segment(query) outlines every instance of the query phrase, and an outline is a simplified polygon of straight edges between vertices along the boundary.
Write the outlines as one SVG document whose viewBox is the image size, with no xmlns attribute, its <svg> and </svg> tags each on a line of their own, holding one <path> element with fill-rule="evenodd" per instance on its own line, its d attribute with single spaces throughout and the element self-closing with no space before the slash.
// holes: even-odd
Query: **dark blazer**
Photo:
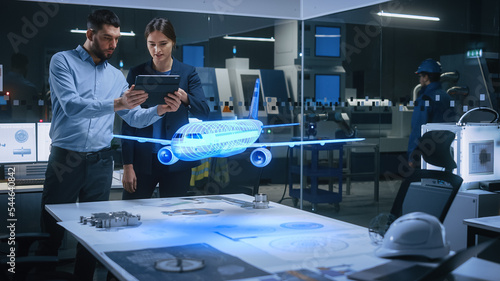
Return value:
<svg viewBox="0 0 500 281">
<path fill-rule="evenodd" d="M 170 140 L 175 132 L 182 126 L 188 123 L 188 113 L 197 118 L 203 120 L 207 120 L 210 112 L 202 87 L 200 79 L 194 67 L 183 63 L 174 58 L 170 75 L 180 75 L 180 87 L 189 94 L 190 106 L 181 105 L 176 112 L 169 112 L 156 122 L 161 122 L 161 138 Z M 123 164 L 133 164 L 135 172 L 150 174 L 152 169 L 152 155 L 155 144 L 149 143 L 141 143 L 134 141 L 126 140 L 122 140 L 122 148 Z M 130 69 L 127 78 L 127 82 L 131 85 L 135 83 L 135 76 L 140 75 L 163 74 L 154 70 L 151 65 L 152 60 Z M 144 137 L 153 137 L 153 125 L 141 129 L 133 127 L 122 121 L 122 134 Z M 169 171 L 184 170 L 199 165 L 199 161 L 187 162 L 180 160 L 169 167 Z"/>
</svg>

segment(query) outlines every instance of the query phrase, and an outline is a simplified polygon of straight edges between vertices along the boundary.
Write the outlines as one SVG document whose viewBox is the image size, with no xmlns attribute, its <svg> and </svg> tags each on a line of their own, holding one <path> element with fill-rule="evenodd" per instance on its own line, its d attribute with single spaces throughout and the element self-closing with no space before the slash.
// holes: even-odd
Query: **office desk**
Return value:
<svg viewBox="0 0 500 281">
<path fill-rule="evenodd" d="M 467 247 L 473 247 L 476 243 L 476 235 L 480 235 L 488 237 L 493 238 L 500 236 L 500 216 L 490 216 L 488 217 L 474 218 L 468 219 L 464 219 L 464 223 L 467 227 Z"/>
<path fill-rule="evenodd" d="M 304 152 L 310 152 L 310 163 L 304 165 L 302 172 L 304 177 L 310 179 L 310 188 L 303 188 L 303 199 L 312 203 L 312 210 L 315 211 L 317 203 L 328 203 L 333 204 L 337 212 L 340 209 L 339 204 L 342 200 L 342 193 L 343 179 L 345 176 L 346 182 L 346 195 L 350 195 L 351 183 L 351 178 L 357 176 L 372 176 L 374 181 L 374 201 L 378 202 L 379 198 L 380 156 L 379 145 L 370 143 L 360 142 L 355 142 L 351 143 L 341 143 L 327 144 L 323 146 L 315 145 L 303 145 Z M 374 156 L 373 170 L 368 172 L 353 172 L 351 155 L 355 150 L 359 150 L 373 152 Z M 289 194 L 294 200 L 294 206 L 297 206 L 298 201 L 301 192 L 300 188 L 293 188 L 294 180 L 292 175 L 300 175 L 301 171 L 300 166 L 294 159 L 294 149 L 300 149 L 300 146 L 289 148 L 289 170 L 288 174 Z M 326 178 L 330 178 L 328 190 L 319 189 L 319 178 Z M 319 152 L 327 152 L 328 164 L 324 163 L 320 164 Z M 334 193 L 332 179 L 336 179 L 338 186 L 338 191 Z M 334 161 L 334 151 L 339 155 L 335 164 Z M 343 167 L 344 153 L 346 154 L 346 168 Z"/>
<path fill-rule="evenodd" d="M 379 188 L 380 166 L 380 153 L 379 144 L 374 143 L 359 142 L 361 143 L 350 143 L 343 146 L 346 151 L 346 168 L 344 171 L 344 175 L 346 178 L 346 195 L 350 195 L 351 181 L 351 176 L 357 176 L 368 175 L 373 176 L 374 180 L 374 201 L 377 202 L 379 201 Z M 374 156 L 373 171 L 369 172 L 359 173 L 352 173 L 352 160 L 351 155 L 354 149 L 364 149 L 373 150 Z"/>
<path fill-rule="evenodd" d="M 51 205 L 47 205 L 46 209 L 116 276 L 121 280 L 271 280 L 282 280 L 299 276 L 304 280 L 346 280 L 346 274 L 382 264 L 389 261 L 375 257 L 373 253 L 375 246 L 371 244 L 367 229 L 293 208 L 270 202 L 268 209 L 254 209 L 250 206 L 254 198 L 246 195 L 238 195 L 188 197 L 184 198 L 166 198 Z M 79 216 L 89 216 L 94 212 L 127 211 L 133 214 L 141 214 L 140 225 L 105 229 L 79 223 Z M 155 269 L 155 263 L 168 258 L 203 260 L 205 264 L 204 268 L 189 272 L 164 272 Z M 493 267 L 494 271 L 500 267 Z"/>
<path fill-rule="evenodd" d="M 308 201 L 312 203 L 312 211 L 316 211 L 316 207 L 318 203 L 327 203 L 334 204 L 336 211 L 340 209 L 339 204 L 342 200 L 343 157 L 343 148 L 346 143 L 332 143 L 323 145 L 303 145 L 303 152 L 309 151 L 311 156 L 310 164 L 304 164 L 302 171 L 299 163 L 295 164 L 294 150 L 300 150 L 301 146 L 289 147 L 289 170 L 288 174 L 289 194 L 293 199 L 294 206 L 297 206 L 298 201 L 302 194 L 303 200 Z M 302 173 L 304 178 L 310 178 L 310 188 L 305 188 L 301 189 L 301 185 L 297 188 L 293 189 L 294 179 L 293 175 L 299 175 Z M 319 179 L 325 177 L 337 179 L 338 187 L 338 191 L 334 193 L 332 181 L 330 179 L 329 190 L 319 189 Z M 321 151 L 328 152 L 328 165 L 320 164 L 320 159 L 319 154 Z M 333 166 L 333 152 L 338 151 L 338 162 Z"/>
<path fill-rule="evenodd" d="M 15 193 L 19 193 L 36 192 L 42 192 L 43 190 L 43 185 L 27 185 L 21 186 L 15 185 L 14 188 Z M 8 183 L 6 182 L 0 182 L 0 194 L 6 194 L 9 192 Z"/>
<path fill-rule="evenodd" d="M 0 213 L 0 220 L 2 224 L 10 219 L 16 219 L 16 231 L 20 233 L 23 232 L 40 232 L 40 222 L 41 198 L 43 189 L 43 185 L 36 185 L 16 186 L 13 190 L 14 192 L 9 193 L 10 190 L 6 182 L 0 182 L 0 206 L 2 206 L 2 210 Z M 15 211 L 14 213 L 8 212 L 8 203 L 14 203 Z M 4 233 L 8 230 L 2 226 L 0 233 Z M 11 213 L 16 216 L 12 218 Z"/>
</svg>

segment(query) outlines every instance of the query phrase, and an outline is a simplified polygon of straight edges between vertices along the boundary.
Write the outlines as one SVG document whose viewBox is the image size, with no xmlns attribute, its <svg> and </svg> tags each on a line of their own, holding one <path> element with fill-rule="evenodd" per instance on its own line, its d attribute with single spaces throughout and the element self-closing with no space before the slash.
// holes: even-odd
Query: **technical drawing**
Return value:
<svg viewBox="0 0 500 281">
<path fill-rule="evenodd" d="M 275 249 L 287 252 L 300 253 L 307 254 L 311 253 L 326 252 L 330 252 L 330 253 L 346 249 L 349 245 L 345 242 L 340 240 L 334 239 L 328 239 L 323 237 L 309 236 L 303 236 L 301 237 L 288 237 L 276 239 L 270 242 L 270 246 Z"/>
<path fill-rule="evenodd" d="M 31 149 L 29 148 L 25 148 L 21 147 L 20 149 L 13 149 L 13 154 L 16 155 L 22 155 L 20 156 L 24 157 L 24 155 L 30 155 L 31 153 Z"/>
<path fill-rule="evenodd" d="M 285 228 L 303 230 L 306 229 L 316 229 L 323 228 L 323 225 L 318 223 L 308 222 L 287 222 L 289 223 L 284 223 L 280 225 L 280 226 Z"/>
<path fill-rule="evenodd" d="M 15 133 L 15 138 L 17 142 L 22 143 L 26 142 L 28 140 L 29 136 L 28 132 L 25 130 L 21 130 L 23 129 L 19 130 Z"/>
<path fill-rule="evenodd" d="M 186 272 L 201 269 L 205 266 L 204 260 L 192 259 L 171 258 L 167 259 L 160 260 L 155 262 L 155 269 L 168 272 Z"/>
<path fill-rule="evenodd" d="M 152 248 L 137 250 L 104 252 L 107 256 L 130 274 L 139 280 L 171 280 L 182 281 L 205 280 L 237 280 L 262 276 L 268 276 L 270 273 L 256 267 L 236 257 L 223 252 L 205 243 L 191 244 L 168 247 Z M 199 270 L 188 271 L 185 267 L 180 273 L 177 260 L 182 260 L 182 266 L 188 265 L 187 259 L 191 261 L 189 264 L 190 268 L 195 268 L 203 263 L 204 267 Z M 175 260 L 175 266 L 167 261 L 172 259 Z M 155 266 L 160 262 L 160 270 Z"/>
<path fill-rule="evenodd" d="M 244 152 L 248 147 L 255 148 L 250 155 L 250 159 L 253 165 L 257 167 L 264 167 L 269 164 L 272 158 L 272 153 L 265 147 L 282 146 L 291 146 L 310 144 L 317 145 L 324 145 L 328 143 L 341 143 L 361 141 L 365 138 L 337 139 L 260 143 L 256 143 L 260 136 L 263 129 L 268 128 L 299 125 L 299 123 L 272 125 L 264 125 L 258 119 L 258 109 L 260 86 L 260 80 L 256 79 L 253 97 L 251 102 L 249 119 L 199 122 L 187 124 L 178 129 L 171 140 L 139 137 L 122 135 L 114 135 L 114 137 L 123 139 L 134 140 L 140 142 L 148 142 L 161 144 L 166 146 L 159 150 L 157 156 L 159 161 L 165 165 L 171 165 L 175 163 L 179 160 L 188 161 L 194 161 L 211 157 L 229 157 Z"/>
<path fill-rule="evenodd" d="M 217 214 L 225 210 L 220 209 L 200 208 L 195 208 L 197 209 L 181 209 L 173 211 L 163 211 L 162 214 L 169 215 L 169 216 L 176 215 L 202 215 L 213 214 Z"/>
</svg>

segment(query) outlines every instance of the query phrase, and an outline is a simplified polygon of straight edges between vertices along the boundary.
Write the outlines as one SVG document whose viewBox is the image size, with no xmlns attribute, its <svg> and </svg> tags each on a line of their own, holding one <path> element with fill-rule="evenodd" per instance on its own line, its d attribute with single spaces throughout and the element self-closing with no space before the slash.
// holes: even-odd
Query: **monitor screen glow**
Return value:
<svg viewBox="0 0 500 281">
<path fill-rule="evenodd" d="M 37 151 L 36 148 L 36 131 L 35 123 L 0 123 L 0 163 L 4 164 L 17 163 L 25 163 L 36 162 Z"/>
<path fill-rule="evenodd" d="M 325 104 L 334 103 L 339 101 L 340 93 L 340 75 L 330 74 L 316 74 L 315 77 L 315 97 L 316 101 Z"/>
<path fill-rule="evenodd" d="M 49 135 L 50 127 L 51 123 L 37 123 L 37 161 L 40 162 L 47 162 L 49 157 L 50 151 L 51 140 Z"/>
<path fill-rule="evenodd" d="M 341 35 L 341 31 L 340 27 L 336 27 L 316 26 L 315 35 L 315 55 L 318 57 L 327 57 L 340 58 Z"/>
</svg>

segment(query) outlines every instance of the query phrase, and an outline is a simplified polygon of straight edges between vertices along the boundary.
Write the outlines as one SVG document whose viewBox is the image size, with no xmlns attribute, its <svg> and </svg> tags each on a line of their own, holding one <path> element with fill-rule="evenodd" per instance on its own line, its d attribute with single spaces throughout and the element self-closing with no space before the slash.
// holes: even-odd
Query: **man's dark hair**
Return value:
<svg viewBox="0 0 500 281">
<path fill-rule="evenodd" d="M 439 73 L 422 72 L 421 72 L 420 74 L 423 75 L 427 75 L 429 77 L 429 81 L 432 82 L 436 82 L 440 81 L 440 78 L 441 74 Z"/>
<path fill-rule="evenodd" d="M 112 25 L 113 26 L 117 28 L 120 27 L 120 21 L 117 15 L 113 12 L 109 10 L 105 9 L 98 9 L 100 10 L 96 10 L 92 11 L 92 13 L 88 15 L 87 22 L 87 28 L 90 29 L 97 31 L 101 29 L 104 24 Z"/>
</svg>

